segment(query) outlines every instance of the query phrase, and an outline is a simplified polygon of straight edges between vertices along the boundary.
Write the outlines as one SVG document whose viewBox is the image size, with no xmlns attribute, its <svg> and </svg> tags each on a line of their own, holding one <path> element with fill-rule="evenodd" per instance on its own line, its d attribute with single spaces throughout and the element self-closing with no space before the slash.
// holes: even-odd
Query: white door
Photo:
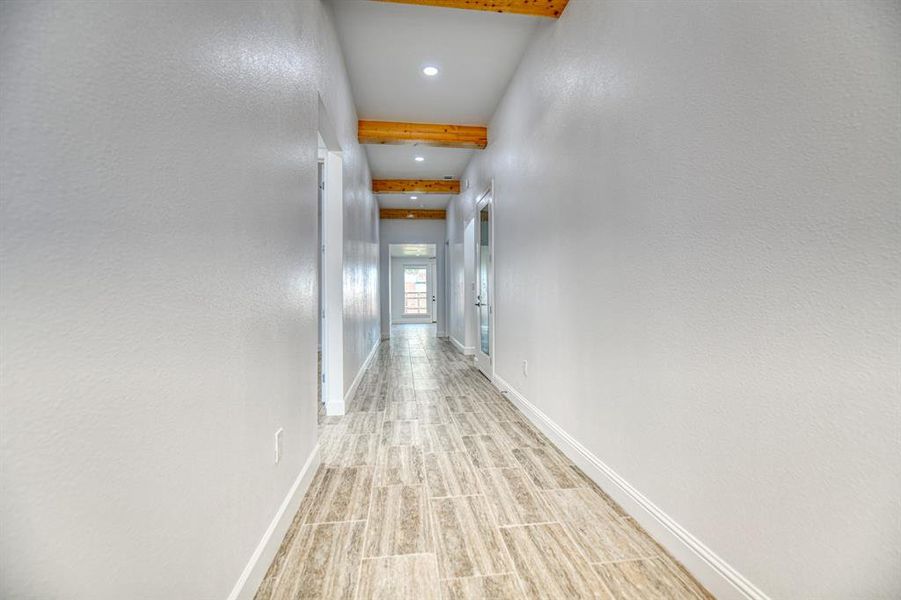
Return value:
<svg viewBox="0 0 901 600">
<path fill-rule="evenodd" d="M 493 347 L 493 244 L 492 199 L 491 192 L 487 192 L 479 201 L 477 205 L 475 234 L 476 252 L 476 275 L 475 279 L 476 295 L 475 299 L 477 327 L 476 363 L 480 371 L 490 379 L 493 379 L 492 359 Z"/>
<path fill-rule="evenodd" d="M 430 261 L 429 279 L 430 289 L 429 291 L 431 304 L 431 321 L 433 324 L 437 324 L 438 311 L 437 306 L 437 271 L 436 258 L 432 258 Z"/>
<path fill-rule="evenodd" d="M 432 323 L 432 308 L 433 304 L 431 299 L 434 293 L 434 284 L 430 264 L 424 260 L 419 262 L 403 264 L 402 275 L 403 279 L 402 322 L 413 323 Z"/>
</svg>

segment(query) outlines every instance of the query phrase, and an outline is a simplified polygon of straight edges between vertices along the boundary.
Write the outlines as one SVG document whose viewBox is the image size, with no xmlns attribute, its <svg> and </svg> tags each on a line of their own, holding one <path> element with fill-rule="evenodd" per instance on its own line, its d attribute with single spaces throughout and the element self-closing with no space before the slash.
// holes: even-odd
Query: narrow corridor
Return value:
<svg viewBox="0 0 901 600">
<path fill-rule="evenodd" d="M 345 417 L 320 417 L 322 464 L 257 594 L 256 599 L 317 598 L 455 599 L 460 598 L 613 598 L 644 599 L 707 598 L 711 597 L 610 499 L 590 481 L 459 353 L 447 342 L 434 337 L 434 326 L 405 325 L 393 328 L 391 339 L 382 343 Z"/>
</svg>

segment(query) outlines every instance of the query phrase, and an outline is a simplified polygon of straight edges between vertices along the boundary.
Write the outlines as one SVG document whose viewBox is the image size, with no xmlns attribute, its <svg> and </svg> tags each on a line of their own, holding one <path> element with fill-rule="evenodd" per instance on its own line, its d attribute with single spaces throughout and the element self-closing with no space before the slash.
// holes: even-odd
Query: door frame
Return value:
<svg viewBox="0 0 901 600">
<path fill-rule="evenodd" d="M 392 257 L 392 260 L 397 260 L 400 265 L 399 273 L 400 277 L 401 296 L 402 300 L 400 316 L 402 320 L 395 324 L 417 324 L 432 323 L 435 316 L 433 313 L 434 306 L 430 298 L 437 294 L 436 289 L 436 282 L 434 281 L 433 260 L 435 260 L 430 258 L 426 260 L 410 257 Z M 414 268 L 420 268 L 426 270 L 426 298 L 429 313 L 425 315 L 415 314 L 410 314 L 405 312 L 405 293 L 403 289 L 405 281 L 405 271 L 407 267 Z M 389 276 L 389 285 L 392 283 Z"/>
<path fill-rule="evenodd" d="M 320 99 L 320 127 L 319 132 L 320 146 L 317 157 L 323 164 L 322 197 L 323 206 L 320 215 L 322 231 L 319 250 L 321 254 L 320 271 L 320 280 L 322 303 L 319 317 L 322 323 L 322 372 L 321 376 L 322 398 L 327 416 L 341 416 L 345 414 L 343 359 L 344 346 L 343 279 L 343 155 L 328 127 Z"/>
<path fill-rule="evenodd" d="M 494 191 L 494 180 L 492 179 L 486 190 L 479 195 L 475 203 L 474 222 L 475 244 L 474 279 L 476 291 L 480 290 L 481 241 L 480 213 L 486 206 L 489 212 L 488 277 L 488 310 L 489 348 L 487 357 L 481 350 L 481 335 L 480 310 L 475 310 L 475 329 L 476 333 L 474 362 L 479 370 L 493 382 L 495 377 L 495 366 L 496 362 L 495 347 L 496 329 L 495 325 L 496 315 L 495 260 L 495 213 L 496 201 Z M 471 300 L 475 305 L 479 294 L 475 293 Z"/>
</svg>

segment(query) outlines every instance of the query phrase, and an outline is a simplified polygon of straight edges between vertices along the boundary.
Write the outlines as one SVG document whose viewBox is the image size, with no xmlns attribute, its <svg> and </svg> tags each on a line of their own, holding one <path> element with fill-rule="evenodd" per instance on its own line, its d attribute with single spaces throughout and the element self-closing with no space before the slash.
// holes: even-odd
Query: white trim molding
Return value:
<svg viewBox="0 0 901 600">
<path fill-rule="evenodd" d="M 344 401 L 342 404 L 342 410 L 341 415 L 344 415 L 344 407 L 349 404 L 357 390 L 367 369 L 371 363 L 381 343 L 379 339 L 373 346 L 370 352 L 359 369 L 353 381 L 344 396 Z M 333 413 L 329 412 L 330 417 Z"/>
<path fill-rule="evenodd" d="M 770 600 L 769 597 L 667 514 L 517 391 L 497 374 L 492 383 L 526 415 L 533 424 L 553 441 L 569 459 L 581 469 L 633 517 L 704 585 L 715 596 L 722 600 Z"/>
<path fill-rule="evenodd" d="M 475 347 L 466 347 L 454 337 L 451 334 L 450 339 L 451 343 L 456 347 L 458 351 L 465 355 L 470 356 L 475 354 Z"/>
<path fill-rule="evenodd" d="M 253 598 L 280 546 L 320 463 L 320 447 L 318 442 L 310 454 L 259 543 L 253 552 L 248 562 L 228 597 L 228 600 L 249 600 Z"/>
</svg>

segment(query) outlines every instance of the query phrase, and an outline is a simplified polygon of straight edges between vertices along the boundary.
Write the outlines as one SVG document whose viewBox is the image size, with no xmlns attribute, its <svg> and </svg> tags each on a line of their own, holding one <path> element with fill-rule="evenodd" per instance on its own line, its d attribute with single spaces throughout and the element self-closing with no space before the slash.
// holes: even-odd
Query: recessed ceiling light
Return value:
<svg viewBox="0 0 901 600">
<path fill-rule="evenodd" d="M 415 218 L 415 215 L 412 213 L 408 213 L 406 217 L 406 218 L 411 219 Z"/>
<path fill-rule="evenodd" d="M 410 199 L 413 200 L 417 200 L 418 198 L 418 196 L 417 196 L 413 195 L 415 196 L 410 196 Z"/>
<path fill-rule="evenodd" d="M 422 162 L 425 160 L 424 157 L 420 156 L 417 156 L 413 159 L 418 162 Z"/>
<path fill-rule="evenodd" d="M 438 74 L 438 68 L 433 66 L 427 66 L 422 69 L 422 72 L 427 76 L 434 76 Z"/>
</svg>

